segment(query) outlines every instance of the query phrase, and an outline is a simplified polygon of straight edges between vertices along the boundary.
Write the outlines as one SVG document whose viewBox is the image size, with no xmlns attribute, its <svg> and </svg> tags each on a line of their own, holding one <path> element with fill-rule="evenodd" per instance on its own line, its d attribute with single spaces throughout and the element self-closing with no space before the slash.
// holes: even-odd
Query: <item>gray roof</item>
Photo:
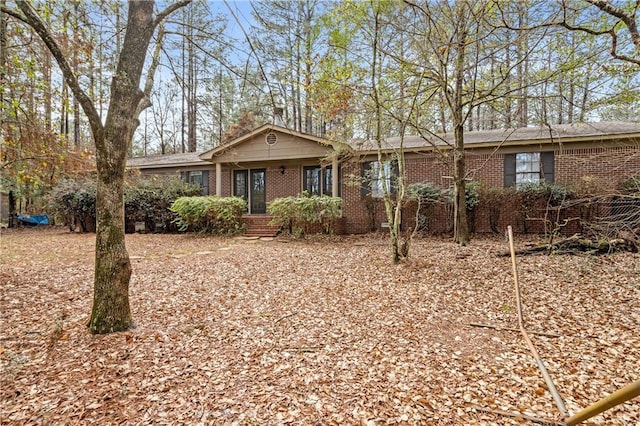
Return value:
<svg viewBox="0 0 640 426">
<path fill-rule="evenodd" d="M 582 123 L 555 125 L 547 127 L 530 127 L 514 129 L 506 129 L 475 131 L 465 131 L 464 135 L 465 147 L 475 147 L 520 145 L 559 142 L 571 142 L 608 140 L 623 137 L 628 137 L 640 139 L 640 122 L 599 122 L 595 123 Z M 195 152 L 131 158 L 127 162 L 127 168 L 161 168 L 199 166 L 210 167 L 211 163 L 199 157 L 211 154 L 221 147 L 202 153 Z M 405 136 L 403 148 L 407 151 L 429 149 L 434 145 L 444 147 L 453 142 L 453 133 L 448 133 L 432 136 L 428 140 L 418 136 Z M 356 152 L 370 152 L 377 150 L 377 143 L 373 140 L 353 140 L 348 143 Z M 388 150 L 398 149 L 400 143 L 400 137 L 391 137 L 383 141 L 382 148 Z M 255 132 L 266 127 L 261 125 Z M 238 139 L 246 140 L 245 136 Z"/>
<path fill-rule="evenodd" d="M 160 168 L 186 166 L 196 166 L 200 165 L 205 166 L 211 166 L 211 163 L 203 160 L 199 158 L 200 153 L 194 152 L 188 152 L 190 153 L 185 153 L 158 155 L 131 158 L 127 160 L 127 167 L 132 168 Z"/>
<path fill-rule="evenodd" d="M 502 143 L 506 145 L 514 145 L 532 143 L 541 143 L 573 141 L 594 141 L 615 138 L 624 135 L 639 138 L 640 134 L 640 122 L 600 122 L 596 123 L 581 123 L 554 125 L 547 127 L 530 127 L 514 129 L 506 129 L 475 131 L 464 131 L 464 141 L 466 146 L 498 145 Z M 453 143 L 454 137 L 453 133 L 431 135 L 428 140 L 418 136 L 405 136 L 403 146 L 405 150 L 428 148 L 434 145 L 443 147 Z M 376 149 L 378 144 L 373 140 L 352 140 L 349 145 L 356 151 L 371 151 Z M 383 140 L 382 149 L 393 149 L 399 147 L 401 139 L 397 136 Z"/>
</svg>

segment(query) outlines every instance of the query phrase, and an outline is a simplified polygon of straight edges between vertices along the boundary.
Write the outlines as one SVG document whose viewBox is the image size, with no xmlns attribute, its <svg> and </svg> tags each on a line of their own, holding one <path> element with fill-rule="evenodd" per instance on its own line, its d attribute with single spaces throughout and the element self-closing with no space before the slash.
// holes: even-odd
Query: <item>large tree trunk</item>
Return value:
<svg viewBox="0 0 640 426">
<path fill-rule="evenodd" d="M 92 333 L 106 333 L 128 329 L 132 322 L 129 303 L 128 290 L 131 273 L 131 265 L 125 245 L 124 222 L 124 200 L 123 191 L 126 154 L 137 124 L 136 108 L 144 96 L 140 88 L 140 80 L 147 49 L 154 29 L 152 18 L 153 2 L 130 2 L 129 7 L 129 18 L 123 46 L 111 88 L 111 100 L 104 129 L 104 140 L 96 136 L 98 179 L 96 206 L 97 221 L 96 226 L 96 248 L 94 294 L 94 302 L 89 326 Z"/>
<path fill-rule="evenodd" d="M 465 8 L 470 6 L 466 4 L 457 4 L 458 10 L 458 22 L 456 46 L 455 73 L 455 86 L 453 98 L 450 102 L 454 128 L 454 171 L 453 175 L 454 181 L 454 242 L 463 245 L 469 244 L 470 238 L 467 217 L 465 191 L 465 175 L 464 128 L 465 116 L 463 100 L 464 67 L 465 63 L 467 37 Z"/>
<path fill-rule="evenodd" d="M 127 26 L 116 69 L 112 80 L 110 102 L 104 126 L 93 102 L 81 87 L 71 65 L 47 26 L 41 20 L 28 1 L 17 0 L 16 4 L 25 16 L 13 15 L 33 28 L 47 46 L 58 63 L 66 82 L 85 112 L 95 141 L 98 178 L 96 205 L 96 236 L 94 302 L 89 326 L 92 333 L 105 333 L 126 330 L 132 323 L 128 294 L 131 266 L 125 246 L 124 223 L 124 174 L 127 150 L 138 122 L 137 108 L 144 95 L 140 88 L 140 81 L 147 51 L 155 26 L 173 11 L 188 4 L 189 0 L 174 3 L 169 6 L 153 20 L 154 1 L 130 1 L 129 6 Z"/>
<path fill-rule="evenodd" d="M 89 326 L 92 333 L 106 333 L 128 329 L 132 325 L 132 320 L 128 294 L 131 271 L 131 266 L 128 253 L 125 247 L 123 198 L 123 173 L 119 166 L 111 168 L 105 159 L 101 159 L 99 166 L 97 193 L 97 209 L 95 268 L 93 306 Z M 115 149 L 126 148 L 126 144 L 111 143 Z"/>
</svg>

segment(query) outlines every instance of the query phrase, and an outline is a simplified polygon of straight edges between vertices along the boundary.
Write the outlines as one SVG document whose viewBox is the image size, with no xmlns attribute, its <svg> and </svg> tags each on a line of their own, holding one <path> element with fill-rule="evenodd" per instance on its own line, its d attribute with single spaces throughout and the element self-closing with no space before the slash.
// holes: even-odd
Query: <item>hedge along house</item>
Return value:
<svg viewBox="0 0 640 426">
<path fill-rule="evenodd" d="M 466 179 L 479 182 L 486 188 L 510 188 L 526 183 L 548 182 L 569 186 L 590 186 L 605 191 L 616 189 L 621 181 L 640 174 L 640 123 L 616 122 L 600 122 L 500 130 L 472 131 L 465 133 L 465 151 Z M 429 141 L 415 136 L 405 137 L 403 143 L 406 183 L 429 183 L 445 188 L 452 187 L 453 181 L 447 163 L 451 166 L 453 134 L 444 134 Z M 364 232 L 382 227 L 387 220 L 381 202 L 376 202 L 380 195 L 378 178 L 374 175 L 363 187 L 345 187 L 343 194 L 343 214 L 346 219 L 346 229 L 350 232 Z M 376 143 L 372 141 L 354 141 L 350 144 L 357 155 L 357 161 L 344 164 L 342 173 L 346 176 L 364 176 L 366 170 L 379 171 L 382 166 L 393 172 L 392 164 L 378 165 Z M 498 229 L 506 229 L 506 225 L 513 225 L 522 232 L 540 232 L 541 227 L 528 227 L 522 223 L 519 208 L 508 200 L 501 207 Z M 452 231 L 452 209 L 441 205 L 430 217 L 429 230 L 438 233 Z M 497 224 L 490 224 L 490 212 L 498 206 L 485 204 L 481 199 L 471 227 L 475 232 L 493 232 Z M 391 157 L 400 147 L 400 138 L 388 138 L 383 143 L 383 151 Z M 416 217 L 410 212 L 403 216 L 410 222 Z"/>
<path fill-rule="evenodd" d="M 348 145 L 333 143 L 325 139 L 297 132 L 273 124 L 266 124 L 245 135 L 199 155 L 194 153 L 132 159 L 128 163 L 129 167 L 137 167 L 144 173 L 179 173 L 187 180 L 194 181 L 193 177 L 202 176 L 203 193 L 225 196 L 236 195 L 248 201 L 246 219 L 250 234 L 272 233 L 265 225 L 269 220 L 266 207 L 275 198 L 297 195 L 306 190 L 310 194 L 340 196 L 343 201 L 343 221 L 338 232 L 361 233 L 383 228 L 386 222 L 381 199 L 381 171 L 384 167 L 387 177 L 395 171 L 392 161 L 378 162 L 376 144 L 371 141 L 350 141 Z M 465 132 L 465 151 L 467 178 L 480 182 L 487 187 L 504 188 L 527 182 L 543 181 L 568 185 L 589 181 L 603 188 L 615 188 L 622 180 L 640 174 L 640 123 L 605 122 L 601 123 L 560 125 L 503 130 Z M 405 137 L 403 143 L 407 184 L 425 182 L 446 188 L 453 184 L 446 163 L 452 157 L 449 143 L 453 136 L 446 134 L 430 141 L 417 137 Z M 430 220 L 429 229 L 434 232 L 447 232 L 451 221 L 450 210 L 440 209 Z M 388 138 L 383 143 L 383 154 L 391 161 L 399 148 L 400 138 Z M 481 208 L 473 228 L 478 232 L 490 232 L 492 227 Z M 501 219 L 501 226 L 515 222 L 513 209 L 508 206 Z"/>
</svg>

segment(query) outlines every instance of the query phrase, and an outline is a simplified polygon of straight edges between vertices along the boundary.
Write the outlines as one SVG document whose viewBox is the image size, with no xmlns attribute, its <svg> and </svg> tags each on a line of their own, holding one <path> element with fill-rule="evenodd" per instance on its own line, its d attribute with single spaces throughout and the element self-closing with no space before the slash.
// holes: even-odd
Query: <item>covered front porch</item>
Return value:
<svg viewBox="0 0 640 426">
<path fill-rule="evenodd" d="M 276 198 L 295 196 L 304 192 L 310 195 L 327 195 L 339 198 L 341 181 L 339 158 L 331 141 L 271 124 L 266 124 L 226 144 L 219 146 L 200 155 L 199 159 L 212 163 L 214 167 L 213 186 L 216 190 L 211 192 L 218 196 L 237 196 L 247 200 L 249 215 L 267 214 L 267 205 Z"/>
<path fill-rule="evenodd" d="M 334 197 L 340 197 L 341 175 L 338 161 L 334 159 L 330 164 L 321 163 L 319 159 L 310 160 L 254 162 L 248 163 L 215 163 L 215 196 L 237 196 L 247 201 L 248 209 L 247 213 L 253 215 L 262 215 L 267 213 L 267 204 L 277 198 L 295 196 L 304 193 L 311 195 L 326 195 Z"/>
</svg>

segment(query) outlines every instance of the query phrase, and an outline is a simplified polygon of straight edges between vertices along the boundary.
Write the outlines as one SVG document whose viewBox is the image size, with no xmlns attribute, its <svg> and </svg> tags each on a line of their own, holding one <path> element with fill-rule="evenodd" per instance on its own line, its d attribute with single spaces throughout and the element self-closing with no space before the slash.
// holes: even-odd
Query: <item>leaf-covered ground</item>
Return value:
<svg viewBox="0 0 640 426">
<path fill-rule="evenodd" d="M 446 240 L 420 239 L 413 244 L 412 259 L 400 266 L 390 263 L 387 241 L 383 236 L 331 237 L 302 241 L 229 239 L 188 235 L 127 235 L 127 244 L 134 267 L 130 290 L 135 330 L 103 336 L 89 335 L 85 326 L 91 306 L 94 235 L 70 234 L 61 229 L 5 231 L 1 234 L 0 355 L 1 367 L 0 424 L 341 424 L 508 425 L 528 422 L 478 409 L 509 412 L 556 420 L 560 416 L 521 334 L 510 331 L 473 327 L 470 322 L 516 329 L 517 325 L 510 258 L 494 255 L 508 248 L 504 240 L 477 239 L 468 247 L 458 247 Z M 530 332 L 554 333 L 560 337 L 531 336 L 571 414 L 640 377 L 640 256 L 623 252 L 609 256 L 531 256 L 518 259 L 526 325 Z M 590 424 L 640 425 L 640 399 L 635 399 L 590 420 Z"/>
</svg>

